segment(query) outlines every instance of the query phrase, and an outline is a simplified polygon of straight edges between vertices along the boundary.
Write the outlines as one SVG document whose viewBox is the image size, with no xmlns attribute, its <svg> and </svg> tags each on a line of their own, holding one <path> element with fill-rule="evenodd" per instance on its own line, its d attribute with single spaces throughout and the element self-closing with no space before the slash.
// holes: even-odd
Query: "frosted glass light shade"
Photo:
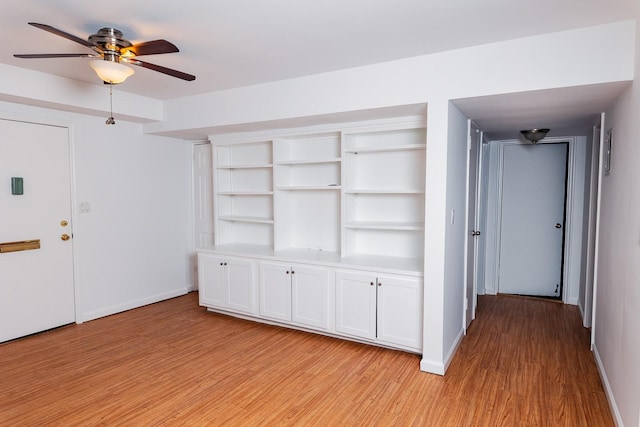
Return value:
<svg viewBox="0 0 640 427">
<path fill-rule="evenodd" d="M 96 73 L 100 79 L 107 83 L 118 84 L 123 82 L 134 73 L 133 69 L 121 63 L 104 60 L 92 60 L 89 64 Z"/>
</svg>

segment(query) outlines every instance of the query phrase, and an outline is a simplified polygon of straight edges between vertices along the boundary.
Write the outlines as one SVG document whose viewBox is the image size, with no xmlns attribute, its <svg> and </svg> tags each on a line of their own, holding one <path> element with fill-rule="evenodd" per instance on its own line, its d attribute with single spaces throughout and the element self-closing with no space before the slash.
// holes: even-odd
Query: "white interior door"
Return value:
<svg viewBox="0 0 640 427">
<path fill-rule="evenodd" d="M 68 129 L 59 127 L 12 121 L 0 119 L 0 243 L 6 243 L 0 246 L 0 342 L 70 323 L 75 321 L 70 188 L 70 169 Z M 7 242 L 20 242 L 27 240 L 39 240 L 40 247 L 28 250 L 12 251 Z M 20 189 L 11 185 L 12 178 L 22 178 L 23 194 L 14 194 Z M 63 235 L 70 237 L 63 241 Z"/>
<path fill-rule="evenodd" d="M 568 143 L 526 144 L 510 144 L 503 147 L 502 199 L 501 210 L 499 276 L 499 292 L 512 294 L 559 297 L 561 293 L 566 181 L 566 171 Z"/>
<path fill-rule="evenodd" d="M 467 226 L 466 258 L 465 277 L 465 305 L 464 320 L 463 324 L 466 334 L 466 329 L 475 317 L 475 304 L 477 261 L 477 251 L 479 231 L 477 210 L 478 200 L 478 179 L 479 155 L 481 140 L 481 132 L 474 126 L 470 122 L 469 127 L 469 146 L 467 162 L 467 178 L 468 182 L 467 191 L 467 206 L 466 210 Z"/>
</svg>

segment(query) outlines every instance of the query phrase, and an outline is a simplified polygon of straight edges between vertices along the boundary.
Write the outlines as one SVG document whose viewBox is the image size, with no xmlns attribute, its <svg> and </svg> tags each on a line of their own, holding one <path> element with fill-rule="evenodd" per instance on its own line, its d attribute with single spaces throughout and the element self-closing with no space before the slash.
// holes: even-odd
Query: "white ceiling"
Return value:
<svg viewBox="0 0 640 427">
<path fill-rule="evenodd" d="M 136 74 L 119 86 L 118 90 L 162 100 L 358 66 L 503 40 L 624 20 L 635 16 L 638 0 L 317 0 L 194 0 L 169 1 L 111 0 L 104 2 L 80 0 L 16 0 L 3 3 L 0 18 L 0 63 L 36 70 L 101 85 L 84 58 L 56 59 L 16 59 L 13 53 L 91 53 L 86 47 L 28 25 L 28 21 L 43 23 L 83 38 L 106 26 L 120 29 L 126 38 L 134 43 L 163 38 L 175 43 L 181 51 L 177 53 L 143 57 L 145 61 L 197 75 L 196 81 L 187 82 L 136 66 Z"/>
</svg>

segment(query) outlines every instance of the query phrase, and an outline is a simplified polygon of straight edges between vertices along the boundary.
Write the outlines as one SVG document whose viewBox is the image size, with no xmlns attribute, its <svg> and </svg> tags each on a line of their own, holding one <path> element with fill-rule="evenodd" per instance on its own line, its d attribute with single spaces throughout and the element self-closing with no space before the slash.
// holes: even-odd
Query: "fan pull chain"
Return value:
<svg viewBox="0 0 640 427">
<path fill-rule="evenodd" d="M 115 125 L 115 120 L 113 116 L 112 99 L 112 90 L 113 84 L 111 83 L 109 83 L 109 87 L 110 91 L 109 96 L 110 94 L 110 117 L 106 120 L 106 124 L 109 125 Z"/>
</svg>

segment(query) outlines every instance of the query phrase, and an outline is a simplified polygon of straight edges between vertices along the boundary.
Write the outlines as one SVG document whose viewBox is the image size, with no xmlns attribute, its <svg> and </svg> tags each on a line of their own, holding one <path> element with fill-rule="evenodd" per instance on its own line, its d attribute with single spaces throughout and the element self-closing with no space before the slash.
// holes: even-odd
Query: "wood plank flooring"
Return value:
<svg viewBox="0 0 640 427">
<path fill-rule="evenodd" d="M 208 313 L 197 305 L 196 293 L 78 325 L 71 325 L 0 345 L 0 426 L 132 426 L 199 425 L 228 426 L 495 426 L 612 426 L 613 422 L 589 346 L 589 332 L 582 327 L 576 307 L 551 302 L 504 296 L 480 296 L 477 316 L 444 378 L 419 371 L 420 356 Z"/>
</svg>

